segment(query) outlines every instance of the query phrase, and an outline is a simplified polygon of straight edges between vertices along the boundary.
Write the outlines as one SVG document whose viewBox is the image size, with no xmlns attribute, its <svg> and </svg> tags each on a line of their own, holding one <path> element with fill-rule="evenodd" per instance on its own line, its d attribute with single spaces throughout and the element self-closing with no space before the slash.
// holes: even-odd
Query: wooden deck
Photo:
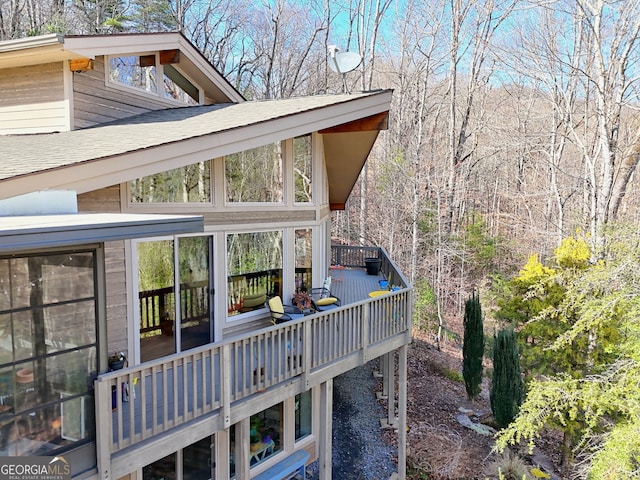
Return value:
<svg viewBox="0 0 640 480">
<path fill-rule="evenodd" d="M 355 303 L 369 298 L 368 294 L 373 291 L 379 290 L 378 281 L 385 278 L 382 274 L 378 275 L 368 275 L 364 268 L 354 267 L 345 267 L 341 270 L 336 270 L 332 271 L 332 278 L 331 289 L 332 293 L 341 299 L 343 305 L 350 303 Z M 336 280 L 341 274 L 342 280 Z"/>
<path fill-rule="evenodd" d="M 263 409 L 265 404 L 273 404 L 321 384 L 372 359 L 391 352 L 410 342 L 412 302 L 411 288 L 401 283 L 402 289 L 371 298 L 368 293 L 379 290 L 378 282 L 383 276 L 368 275 L 362 267 L 346 267 L 340 272 L 335 272 L 330 290 L 343 301 L 340 307 L 222 341 L 200 347 L 99 376 L 95 384 L 99 469 L 113 478 L 126 474 L 133 464 L 137 464 L 145 451 L 161 445 L 162 438 L 169 433 L 177 443 L 181 432 L 206 424 L 207 430 L 227 428 L 239 418 L 244 418 Z M 398 283 L 399 273 L 387 270 L 384 276 Z M 104 415 L 104 411 L 112 411 L 111 415 Z"/>
</svg>

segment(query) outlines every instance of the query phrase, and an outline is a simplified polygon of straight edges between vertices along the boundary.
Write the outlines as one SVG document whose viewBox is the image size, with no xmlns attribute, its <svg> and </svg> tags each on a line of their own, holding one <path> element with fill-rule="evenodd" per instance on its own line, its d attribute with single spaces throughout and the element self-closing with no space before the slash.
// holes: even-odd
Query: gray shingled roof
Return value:
<svg viewBox="0 0 640 480">
<path fill-rule="evenodd" d="M 150 147 L 169 144 L 199 137 L 228 131 L 250 125 L 255 125 L 277 119 L 354 101 L 381 93 L 381 91 L 366 93 L 312 96 L 279 100 L 259 101 L 231 104 L 177 108 L 155 111 L 87 129 L 48 134 L 0 136 L 0 181 L 57 168 L 110 157 L 137 151 Z"/>
</svg>

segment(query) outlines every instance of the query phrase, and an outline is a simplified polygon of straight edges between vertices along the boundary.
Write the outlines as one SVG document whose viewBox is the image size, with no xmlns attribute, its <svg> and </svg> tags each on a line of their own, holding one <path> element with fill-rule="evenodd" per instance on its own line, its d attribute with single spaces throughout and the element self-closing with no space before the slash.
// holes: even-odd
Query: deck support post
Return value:
<svg viewBox="0 0 640 480">
<path fill-rule="evenodd" d="M 333 382 L 333 378 L 320 384 L 320 401 L 319 444 L 319 454 L 318 458 L 319 470 L 319 480 L 332 480 L 332 422 Z"/>
<path fill-rule="evenodd" d="M 398 381 L 398 417 L 397 421 L 398 443 L 398 476 L 399 480 L 406 480 L 406 474 L 407 437 L 407 383 L 408 379 L 407 372 L 407 365 L 408 347 L 406 344 L 398 349 L 399 353 L 399 363 L 398 368 L 399 372 Z"/>
<path fill-rule="evenodd" d="M 387 387 L 388 416 L 387 421 L 390 427 L 396 424 L 395 409 L 395 390 L 394 386 L 395 382 L 395 352 L 391 351 L 385 355 L 386 359 L 385 364 L 386 370 L 384 373 L 384 378 L 386 379 Z"/>
</svg>

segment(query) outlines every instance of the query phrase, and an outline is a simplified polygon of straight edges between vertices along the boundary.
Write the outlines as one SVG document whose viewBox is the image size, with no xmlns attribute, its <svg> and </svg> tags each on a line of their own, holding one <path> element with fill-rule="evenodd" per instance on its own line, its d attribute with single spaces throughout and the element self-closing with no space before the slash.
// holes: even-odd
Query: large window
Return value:
<svg viewBox="0 0 640 480">
<path fill-rule="evenodd" d="M 312 394 L 311 389 L 301 394 L 296 395 L 294 404 L 295 412 L 295 440 L 297 441 L 311 434 L 312 432 Z"/>
<path fill-rule="evenodd" d="M 205 438 L 177 452 L 171 454 L 142 468 L 142 476 L 143 480 L 208 480 L 212 479 L 213 469 L 214 463 L 212 454 L 213 448 L 213 437 L 205 437 Z M 182 461 L 178 463 L 178 456 L 182 456 Z"/>
<path fill-rule="evenodd" d="M 94 439 L 94 405 L 91 385 L 97 373 L 96 336 L 96 284 L 95 277 L 96 251 L 90 250 L 7 258 L 0 258 L 0 456 L 52 455 Z"/>
<path fill-rule="evenodd" d="M 205 161 L 134 180 L 129 183 L 129 197 L 131 203 L 211 203 L 211 186 L 210 161 Z"/>
<path fill-rule="evenodd" d="M 310 134 L 305 136 L 293 138 L 294 156 L 294 172 L 295 194 L 295 202 L 308 203 L 312 201 L 312 138 Z"/>
<path fill-rule="evenodd" d="M 257 465 L 282 449 L 283 415 L 283 404 L 280 403 L 250 417 L 250 430 L 249 434 L 250 442 L 250 467 Z"/>
<path fill-rule="evenodd" d="M 173 66 L 169 64 L 160 65 L 155 54 L 144 55 L 115 56 L 109 57 L 108 68 L 108 82 L 139 90 L 190 105 L 197 105 L 199 101 L 199 89 Z"/>
<path fill-rule="evenodd" d="M 282 143 L 274 143 L 238 153 L 226 156 L 224 160 L 225 168 L 225 178 L 226 198 L 227 202 L 242 203 L 279 203 L 283 201 L 283 180 L 282 176 L 283 166 Z"/>
<path fill-rule="evenodd" d="M 240 233 L 227 235 L 227 272 L 228 276 L 227 295 L 228 316 L 263 308 L 267 296 L 282 294 L 283 239 L 281 231 L 270 231 L 268 232 Z"/>
</svg>

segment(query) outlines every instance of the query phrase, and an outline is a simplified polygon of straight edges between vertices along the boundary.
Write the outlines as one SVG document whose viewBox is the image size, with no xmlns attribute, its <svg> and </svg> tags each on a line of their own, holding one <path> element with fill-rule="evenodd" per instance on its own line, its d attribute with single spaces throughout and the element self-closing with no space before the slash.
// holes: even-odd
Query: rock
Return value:
<svg viewBox="0 0 640 480">
<path fill-rule="evenodd" d="M 455 418 L 461 425 L 474 431 L 482 435 L 487 436 L 491 436 L 495 434 L 495 429 L 486 425 L 478 423 L 474 423 L 466 414 L 458 414 Z"/>
</svg>

